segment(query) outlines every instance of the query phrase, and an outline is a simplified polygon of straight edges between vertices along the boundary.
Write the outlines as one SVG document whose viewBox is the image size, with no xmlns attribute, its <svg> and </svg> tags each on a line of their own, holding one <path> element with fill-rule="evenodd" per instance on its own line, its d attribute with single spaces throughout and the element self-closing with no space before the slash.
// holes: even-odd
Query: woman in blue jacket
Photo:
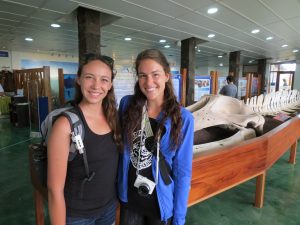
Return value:
<svg viewBox="0 0 300 225">
<path fill-rule="evenodd" d="M 172 85 L 170 67 L 165 57 L 159 50 L 153 49 L 149 49 L 142 52 L 137 56 L 136 63 L 136 69 L 138 81 L 135 86 L 134 95 L 122 97 L 119 110 L 122 123 L 125 145 L 119 166 L 119 176 L 118 181 L 119 197 L 121 201 L 121 210 L 120 225 L 158 225 L 163 224 L 184 225 L 191 179 L 194 121 L 192 115 L 177 102 Z"/>
</svg>

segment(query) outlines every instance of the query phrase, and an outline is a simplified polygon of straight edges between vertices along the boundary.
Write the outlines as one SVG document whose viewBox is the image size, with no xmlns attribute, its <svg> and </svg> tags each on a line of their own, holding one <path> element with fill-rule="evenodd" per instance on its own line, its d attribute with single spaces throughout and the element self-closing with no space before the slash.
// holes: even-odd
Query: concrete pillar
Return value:
<svg viewBox="0 0 300 225">
<path fill-rule="evenodd" d="M 194 83 L 195 77 L 194 79 L 195 71 L 195 47 L 200 44 L 205 42 L 207 41 L 198 38 L 192 37 L 181 41 L 181 69 L 187 69 L 187 77 L 186 86 L 187 84 L 186 91 L 186 106 L 190 105 L 194 103 Z"/>
<path fill-rule="evenodd" d="M 232 75 L 234 78 L 234 82 L 237 86 L 238 84 L 239 75 L 240 69 L 240 51 L 235 51 L 237 52 L 230 52 L 229 59 L 229 75 Z"/>
<path fill-rule="evenodd" d="M 77 11 L 78 31 L 78 39 L 79 47 L 78 45 L 79 53 L 79 64 L 82 64 L 84 62 L 85 56 L 86 53 L 90 53 L 101 54 L 101 48 L 100 41 L 101 43 L 100 30 L 101 26 L 100 21 L 100 12 L 93 10 L 81 7 L 78 7 Z"/>
<path fill-rule="evenodd" d="M 258 60 L 257 69 L 257 73 L 261 75 L 261 88 L 260 93 L 265 93 L 266 91 L 266 87 L 267 89 L 268 84 L 265 84 L 266 76 L 266 66 L 267 60 L 265 59 L 260 59 Z"/>
</svg>

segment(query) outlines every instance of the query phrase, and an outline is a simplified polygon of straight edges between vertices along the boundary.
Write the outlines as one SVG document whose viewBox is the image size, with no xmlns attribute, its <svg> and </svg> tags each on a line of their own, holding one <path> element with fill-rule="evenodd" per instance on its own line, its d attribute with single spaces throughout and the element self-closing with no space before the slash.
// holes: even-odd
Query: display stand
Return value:
<svg viewBox="0 0 300 225">
<path fill-rule="evenodd" d="M 28 100 L 29 105 L 30 137 L 40 137 L 40 125 L 41 121 L 40 112 L 46 110 L 47 112 L 51 111 L 52 106 L 51 99 L 50 76 L 50 67 L 44 66 L 46 67 L 33 69 L 15 70 L 13 72 L 14 81 L 16 90 L 21 89 L 25 90 L 23 92 L 25 96 Z M 39 97 L 47 97 L 47 110 L 44 106 L 42 110 L 40 107 Z M 34 127 L 36 131 L 31 130 Z"/>
<path fill-rule="evenodd" d="M 236 145 L 236 146 L 200 153 L 194 155 L 193 162 L 191 189 L 189 197 L 189 206 L 193 205 L 218 194 L 253 178 L 257 178 L 256 183 L 256 189 L 255 206 L 261 208 L 263 205 L 263 201 L 265 181 L 266 172 L 284 153 L 290 149 L 290 158 L 289 163 L 295 164 L 295 160 L 297 147 L 297 141 L 300 137 L 300 117 L 295 117 L 267 133 L 259 137 L 245 141 Z"/>
<path fill-rule="evenodd" d="M 257 96 L 261 94 L 261 76 L 260 74 L 256 75 L 253 73 L 246 73 L 246 77 L 247 81 L 246 91 L 245 100 L 253 96 Z"/>
</svg>

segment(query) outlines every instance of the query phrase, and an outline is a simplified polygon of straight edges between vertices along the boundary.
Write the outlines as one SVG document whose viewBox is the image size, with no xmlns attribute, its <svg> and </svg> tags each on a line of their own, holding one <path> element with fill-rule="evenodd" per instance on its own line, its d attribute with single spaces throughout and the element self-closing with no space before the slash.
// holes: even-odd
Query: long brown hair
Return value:
<svg viewBox="0 0 300 225">
<path fill-rule="evenodd" d="M 120 125 L 117 110 L 115 98 L 114 88 L 113 85 L 102 102 L 102 105 L 105 117 L 109 125 L 112 130 L 114 140 L 119 150 L 122 150 L 122 139 Z M 112 78 L 111 83 L 115 77 L 116 73 L 114 70 L 114 60 L 111 58 L 107 56 L 94 54 L 88 54 L 86 57 L 85 61 L 79 67 L 77 74 L 78 78 L 80 77 L 84 66 L 93 61 L 98 60 L 102 62 L 108 66 L 111 70 L 112 74 Z M 83 95 L 80 86 L 79 86 L 76 81 L 75 86 L 75 96 L 74 101 L 77 105 L 82 101 Z"/>
<path fill-rule="evenodd" d="M 182 120 L 181 116 L 180 105 L 177 101 L 174 91 L 172 83 L 171 78 L 166 82 L 164 93 L 164 98 L 162 108 L 163 116 L 159 124 L 158 129 L 162 131 L 164 126 L 165 121 L 169 118 L 171 119 L 171 141 L 170 139 L 171 148 L 174 149 L 180 144 L 181 140 L 181 136 Z M 145 104 L 146 100 L 146 96 L 142 92 L 137 81 L 135 85 L 134 94 L 133 99 L 129 105 L 125 113 L 124 118 L 123 126 L 128 136 L 129 143 L 132 147 L 132 135 L 134 130 L 141 124 L 142 114 L 142 109 Z M 171 75 L 170 67 L 168 62 L 166 58 L 160 50 L 154 49 L 149 49 L 142 52 L 137 56 L 135 64 L 136 72 L 138 76 L 138 69 L 142 61 L 147 59 L 151 59 L 155 61 L 160 64 L 164 68 L 164 72 Z"/>
</svg>

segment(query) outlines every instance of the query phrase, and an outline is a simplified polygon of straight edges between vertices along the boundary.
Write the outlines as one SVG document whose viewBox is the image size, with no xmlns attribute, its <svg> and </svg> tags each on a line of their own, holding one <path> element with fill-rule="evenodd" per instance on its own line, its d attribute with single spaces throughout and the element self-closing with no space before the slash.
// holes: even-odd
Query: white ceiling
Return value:
<svg viewBox="0 0 300 225">
<path fill-rule="evenodd" d="M 101 38 L 102 52 L 118 59 L 132 59 L 142 50 L 146 48 L 160 48 L 168 55 L 180 58 L 180 48 L 178 43 L 185 38 L 196 37 L 207 41 L 199 46 L 200 51 L 197 55 L 197 61 L 208 64 L 222 62 L 226 66 L 229 52 L 241 51 L 244 61 L 254 60 L 264 58 L 282 61 L 300 59 L 300 0 L 156 0 L 0 0 L 0 49 L 4 50 L 37 52 L 53 54 L 73 55 L 77 56 L 78 52 L 77 23 L 74 11 L 78 6 L 82 6 L 116 16 L 121 18 L 103 27 L 101 31 Z M 171 47 L 166 50 L 158 41 L 165 38 Z M 218 12 L 212 15 L 207 14 L 207 9 L 211 7 L 218 7 Z M 55 29 L 50 27 L 50 23 L 59 23 L 62 27 Z M 24 37 L 31 37 L 35 40 L 31 42 L 25 41 Z M 251 34 L 252 29 L 260 29 L 258 34 Z M 131 37 L 132 41 L 128 42 L 124 41 L 124 37 Z M 216 36 L 211 39 L 206 36 L 212 33 Z M 293 49 L 298 49 L 299 53 L 292 53 Z M 274 39 L 269 41 L 265 39 L 270 36 Z M 289 44 L 283 49 L 282 44 Z M 222 59 L 216 56 L 223 55 Z"/>
</svg>

